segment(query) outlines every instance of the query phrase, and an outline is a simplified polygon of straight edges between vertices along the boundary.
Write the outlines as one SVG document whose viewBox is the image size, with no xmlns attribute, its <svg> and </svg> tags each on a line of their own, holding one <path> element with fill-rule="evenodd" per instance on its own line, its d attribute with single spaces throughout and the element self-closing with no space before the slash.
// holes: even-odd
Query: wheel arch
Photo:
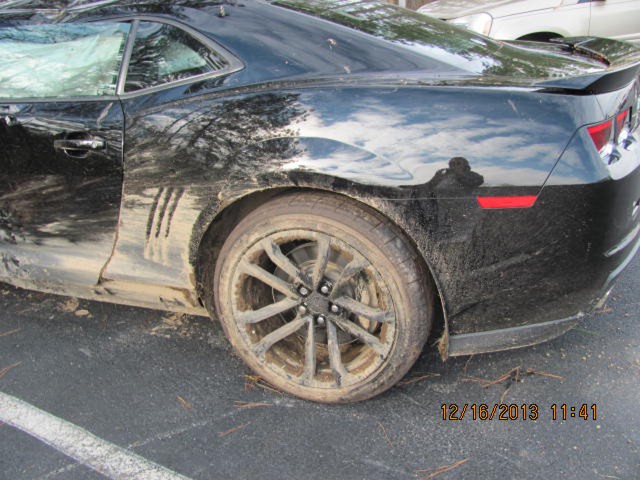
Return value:
<svg viewBox="0 0 640 480">
<path fill-rule="evenodd" d="M 275 187 L 268 189 L 249 192 L 221 206 L 217 201 L 218 209 L 214 205 L 202 212 L 197 226 L 194 228 L 190 258 L 195 274 L 197 293 L 201 302 L 205 300 L 204 287 L 208 282 L 205 276 L 213 274 L 214 268 L 203 269 L 204 265 L 216 265 L 220 251 L 228 236 L 243 218 L 263 203 L 281 195 L 294 192 L 299 193 L 307 192 L 312 193 L 322 192 L 346 198 L 350 201 L 359 203 L 381 215 L 403 234 L 407 240 L 419 255 L 422 264 L 428 274 L 428 278 L 436 298 L 434 305 L 434 315 L 431 335 L 438 335 L 437 346 L 443 360 L 448 359 L 448 327 L 446 303 L 442 288 L 434 271 L 424 252 L 418 246 L 410 234 L 373 202 L 368 202 L 366 198 L 355 197 L 323 188 L 299 187 Z"/>
</svg>

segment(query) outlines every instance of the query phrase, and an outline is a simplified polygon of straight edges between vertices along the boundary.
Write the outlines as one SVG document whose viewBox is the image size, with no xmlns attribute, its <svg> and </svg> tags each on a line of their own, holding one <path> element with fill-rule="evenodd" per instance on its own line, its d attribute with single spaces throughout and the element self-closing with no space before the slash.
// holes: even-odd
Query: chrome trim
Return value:
<svg viewBox="0 0 640 480">
<path fill-rule="evenodd" d="M 192 83 L 204 80 L 222 77 L 244 69 L 245 65 L 240 59 L 222 45 L 191 27 L 181 22 L 160 16 L 154 15 L 146 15 L 134 14 L 132 15 L 118 15 L 102 17 L 98 20 L 92 20 L 96 22 L 119 21 L 145 21 L 166 24 L 174 26 L 182 30 L 221 56 L 229 65 L 225 68 L 220 70 L 178 80 L 151 87 L 145 88 L 128 93 L 124 91 L 124 85 L 126 82 L 126 76 L 130 62 L 130 57 L 127 62 L 122 84 L 123 91 L 118 94 L 119 98 L 127 99 Z"/>
<path fill-rule="evenodd" d="M 133 19 L 125 47 L 122 57 L 117 84 L 116 85 L 116 95 L 121 95 L 124 91 L 124 86 L 131 56 L 138 28 L 139 21 Z"/>
<path fill-rule="evenodd" d="M 634 239 L 637 235 L 640 230 L 640 225 L 637 225 L 631 232 L 624 237 L 622 241 L 615 245 L 615 246 L 605 253 L 605 257 L 610 257 L 614 255 L 627 247 Z"/>
<path fill-rule="evenodd" d="M 638 142 L 634 135 L 628 134 L 624 141 L 623 148 L 628 151 L 634 151 L 637 147 Z"/>
<path fill-rule="evenodd" d="M 119 101 L 119 97 L 116 95 L 105 95 L 103 96 L 90 96 L 68 97 L 31 97 L 4 99 L 6 98 L 0 98 L 0 104 L 5 105 L 18 105 L 36 103 L 60 103 L 83 102 L 98 102 Z"/>
<path fill-rule="evenodd" d="M 70 139 L 54 140 L 54 149 L 67 150 L 101 150 L 106 148 L 106 141 L 99 137 L 90 137 L 92 138 L 80 139 Z"/>
<path fill-rule="evenodd" d="M 225 76 L 239 70 L 234 71 L 226 71 L 222 74 L 218 71 L 191 77 L 155 86 L 142 89 L 127 93 L 122 93 L 119 97 L 120 99 L 125 100 L 138 97 L 138 96 L 145 95 L 185 85 L 187 85 L 210 79 L 213 79 Z"/>
<path fill-rule="evenodd" d="M 628 256 L 624 259 L 616 269 L 611 272 L 606 281 L 605 285 L 609 286 L 614 279 L 626 268 L 633 259 L 635 255 L 640 248 L 640 239 L 638 239 L 632 250 Z"/>
</svg>

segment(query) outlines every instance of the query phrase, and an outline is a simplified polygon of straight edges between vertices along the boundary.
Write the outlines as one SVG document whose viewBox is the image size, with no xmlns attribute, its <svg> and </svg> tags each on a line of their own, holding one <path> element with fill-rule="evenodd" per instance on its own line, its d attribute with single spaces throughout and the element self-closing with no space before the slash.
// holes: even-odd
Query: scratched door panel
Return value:
<svg viewBox="0 0 640 480">
<path fill-rule="evenodd" d="M 3 114 L 0 121 L 0 206 L 0 277 L 20 286 L 63 292 L 74 286 L 91 286 L 97 283 L 102 269 L 111 254 L 116 232 L 122 188 L 122 170 L 123 112 L 119 101 L 102 101 L 40 102 L 1 105 Z"/>
</svg>

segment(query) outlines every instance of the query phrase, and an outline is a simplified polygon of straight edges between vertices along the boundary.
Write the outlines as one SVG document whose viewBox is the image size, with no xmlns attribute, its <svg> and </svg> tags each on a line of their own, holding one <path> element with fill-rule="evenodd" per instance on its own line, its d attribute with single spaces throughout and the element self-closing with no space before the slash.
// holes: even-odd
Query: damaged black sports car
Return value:
<svg viewBox="0 0 640 480">
<path fill-rule="evenodd" d="M 274 386 L 304 398 L 324 402 L 347 402 L 367 399 L 393 386 L 413 365 L 431 333 L 442 357 L 494 351 L 534 344 L 564 333 L 601 302 L 640 246 L 640 151 L 638 147 L 640 50 L 627 43 L 597 38 L 564 38 L 550 44 L 496 41 L 422 15 L 371 0 L 84 1 L 0 0 L 0 279 L 17 287 L 219 318 L 234 349 L 255 372 Z"/>
</svg>

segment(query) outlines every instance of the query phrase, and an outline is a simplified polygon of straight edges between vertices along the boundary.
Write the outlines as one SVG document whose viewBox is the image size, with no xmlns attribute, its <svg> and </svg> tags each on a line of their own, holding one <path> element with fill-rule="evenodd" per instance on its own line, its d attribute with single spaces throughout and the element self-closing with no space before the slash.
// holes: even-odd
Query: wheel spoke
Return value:
<svg viewBox="0 0 640 480">
<path fill-rule="evenodd" d="M 380 342 L 378 338 L 367 331 L 358 325 L 346 319 L 333 315 L 330 318 L 336 325 L 344 331 L 357 338 L 369 346 L 377 353 L 381 355 L 385 355 L 385 346 Z"/>
<path fill-rule="evenodd" d="M 308 317 L 308 327 L 305 348 L 305 361 L 303 377 L 302 378 L 303 382 L 309 385 L 315 376 L 316 370 L 316 333 L 313 318 Z"/>
<path fill-rule="evenodd" d="M 272 317 L 278 314 L 283 313 L 295 307 L 299 304 L 299 301 L 295 299 L 285 298 L 285 299 L 256 310 L 250 310 L 238 312 L 236 316 L 236 319 L 239 324 L 250 324 L 257 323 Z"/>
<path fill-rule="evenodd" d="M 363 317 L 371 321 L 391 324 L 395 322 L 393 311 L 386 311 L 370 306 L 346 296 L 343 296 L 333 300 L 333 303 L 345 309 L 350 312 Z"/>
<path fill-rule="evenodd" d="M 336 384 L 341 385 L 342 381 L 348 374 L 343 364 L 339 347 L 336 328 L 334 324 L 331 321 L 327 321 L 326 325 L 327 333 L 327 341 L 331 368 L 336 378 Z"/>
<path fill-rule="evenodd" d="M 230 294 L 230 321 L 236 321 L 232 331 L 240 333 L 242 342 L 241 354 L 260 371 L 264 370 L 289 385 L 293 383 L 304 392 L 316 392 L 319 399 L 325 389 L 364 388 L 365 383 L 374 378 L 390 357 L 397 337 L 397 313 L 386 282 L 387 276 L 352 245 L 329 229 L 314 229 L 294 225 L 264 231 L 256 243 L 234 256 L 234 270 L 223 278 L 230 278 L 233 283 L 221 285 L 220 295 Z"/>
<path fill-rule="evenodd" d="M 313 275 L 312 279 L 313 283 L 312 287 L 314 291 L 318 289 L 320 283 L 323 277 L 328 263 L 331 250 L 329 237 L 319 234 L 317 242 L 317 250 L 318 250 L 316 262 L 314 266 Z"/>
<path fill-rule="evenodd" d="M 274 289 L 293 299 L 298 297 L 297 293 L 291 284 L 267 271 L 258 265 L 252 264 L 244 260 L 240 265 L 241 272 L 251 276 L 259 280 Z"/>
<path fill-rule="evenodd" d="M 264 337 L 256 344 L 252 347 L 254 352 L 260 357 L 262 358 L 271 347 L 276 343 L 291 335 L 307 324 L 312 317 L 306 317 L 302 318 L 297 318 L 292 321 L 287 323 L 273 331 Z"/>
<path fill-rule="evenodd" d="M 341 273 L 339 277 L 334 284 L 332 292 L 331 297 L 335 296 L 346 283 L 354 276 L 366 268 L 370 264 L 363 258 L 359 259 L 354 259 L 345 266 Z"/>
<path fill-rule="evenodd" d="M 309 288 L 311 287 L 311 283 L 307 276 L 286 256 L 283 253 L 278 245 L 269 239 L 266 239 L 261 242 L 262 247 L 272 262 L 294 279 L 296 281 Z"/>
</svg>

